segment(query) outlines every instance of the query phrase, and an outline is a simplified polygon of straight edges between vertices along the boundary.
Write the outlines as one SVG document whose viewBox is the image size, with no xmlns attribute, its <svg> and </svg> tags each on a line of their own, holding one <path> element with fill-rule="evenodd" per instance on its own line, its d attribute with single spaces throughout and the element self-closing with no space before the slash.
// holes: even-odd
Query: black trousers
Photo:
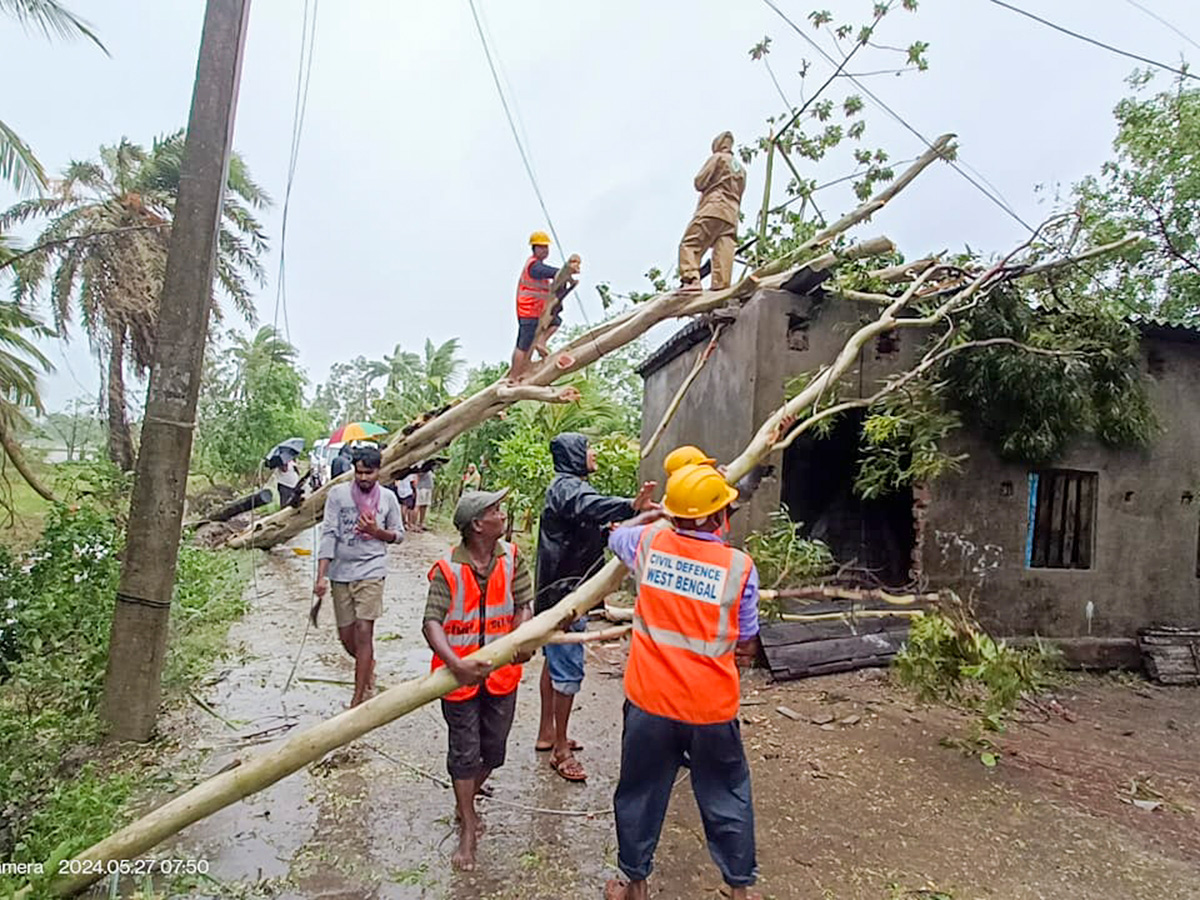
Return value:
<svg viewBox="0 0 1200 900">
<path fill-rule="evenodd" d="M 653 715 L 625 701 L 620 776 L 614 799 L 618 844 L 618 866 L 629 880 L 645 880 L 653 869 L 653 858 L 679 766 L 690 765 L 692 787 L 701 815 L 709 850 L 726 883 L 735 888 L 754 884 L 757 873 L 750 775 L 737 720 L 709 725 L 696 725 Z"/>
</svg>

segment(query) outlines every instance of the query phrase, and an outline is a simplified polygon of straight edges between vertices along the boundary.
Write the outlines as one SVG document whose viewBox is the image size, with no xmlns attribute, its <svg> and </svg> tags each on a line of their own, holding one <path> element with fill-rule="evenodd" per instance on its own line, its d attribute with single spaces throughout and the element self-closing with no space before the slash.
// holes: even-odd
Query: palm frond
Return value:
<svg viewBox="0 0 1200 900">
<path fill-rule="evenodd" d="M 17 133 L 0 120 L 0 179 L 6 181 L 19 193 L 25 193 L 33 188 L 44 188 L 46 184 L 45 172 L 33 152 Z M 6 0 L 0 0 L 1 7 Z"/>
<path fill-rule="evenodd" d="M 67 40 L 83 37 L 91 41 L 107 55 L 110 55 L 107 49 L 92 30 L 88 23 L 68 10 L 56 0 L 0 0 L 0 12 L 12 16 L 27 29 L 35 28 L 43 32 L 47 38 L 59 37 Z"/>
</svg>

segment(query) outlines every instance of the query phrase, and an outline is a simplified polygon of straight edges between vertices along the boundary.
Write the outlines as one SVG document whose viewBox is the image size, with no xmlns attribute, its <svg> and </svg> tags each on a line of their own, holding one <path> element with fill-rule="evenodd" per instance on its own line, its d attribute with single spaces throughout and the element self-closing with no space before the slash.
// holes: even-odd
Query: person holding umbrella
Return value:
<svg viewBox="0 0 1200 900">
<path fill-rule="evenodd" d="M 298 499 L 301 477 L 295 460 L 304 449 L 305 443 L 303 438 L 295 437 L 282 442 L 269 451 L 263 462 L 265 467 L 279 470 L 276 476 L 276 484 L 280 508 L 290 506 Z"/>
</svg>

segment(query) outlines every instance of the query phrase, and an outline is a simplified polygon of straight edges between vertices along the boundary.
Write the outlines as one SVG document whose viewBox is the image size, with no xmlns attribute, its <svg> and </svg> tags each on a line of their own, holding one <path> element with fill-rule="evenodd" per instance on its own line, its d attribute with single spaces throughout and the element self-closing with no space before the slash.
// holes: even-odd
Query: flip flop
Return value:
<svg viewBox="0 0 1200 900">
<path fill-rule="evenodd" d="M 561 777 L 565 780 L 579 783 L 586 782 L 587 776 L 582 764 L 572 755 L 558 761 L 552 756 L 550 760 L 550 767 Z"/>
<path fill-rule="evenodd" d="M 553 742 L 544 744 L 540 743 L 535 743 L 535 752 L 547 752 L 553 750 Z M 573 739 L 569 741 L 569 749 L 573 752 L 579 752 L 583 750 L 584 746 Z"/>
</svg>

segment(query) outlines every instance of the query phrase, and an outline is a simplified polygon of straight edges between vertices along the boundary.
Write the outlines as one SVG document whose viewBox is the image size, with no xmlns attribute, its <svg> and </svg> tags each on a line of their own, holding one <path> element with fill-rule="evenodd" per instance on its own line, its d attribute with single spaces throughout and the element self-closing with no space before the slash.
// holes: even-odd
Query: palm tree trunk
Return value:
<svg viewBox="0 0 1200 900">
<path fill-rule="evenodd" d="M 49 489 L 45 487 L 29 467 L 20 447 L 9 431 L 7 426 L 2 417 L 0 417 L 0 445 L 9 459 L 22 477 L 33 490 L 46 500 L 50 502 L 55 502 L 56 498 Z"/>
<path fill-rule="evenodd" d="M 131 432 L 126 416 L 126 405 L 124 375 L 125 327 L 115 324 L 110 326 L 110 344 L 108 362 L 107 404 L 108 416 L 108 453 L 111 461 L 122 472 L 132 471 L 134 464 L 134 456 Z"/>
</svg>

